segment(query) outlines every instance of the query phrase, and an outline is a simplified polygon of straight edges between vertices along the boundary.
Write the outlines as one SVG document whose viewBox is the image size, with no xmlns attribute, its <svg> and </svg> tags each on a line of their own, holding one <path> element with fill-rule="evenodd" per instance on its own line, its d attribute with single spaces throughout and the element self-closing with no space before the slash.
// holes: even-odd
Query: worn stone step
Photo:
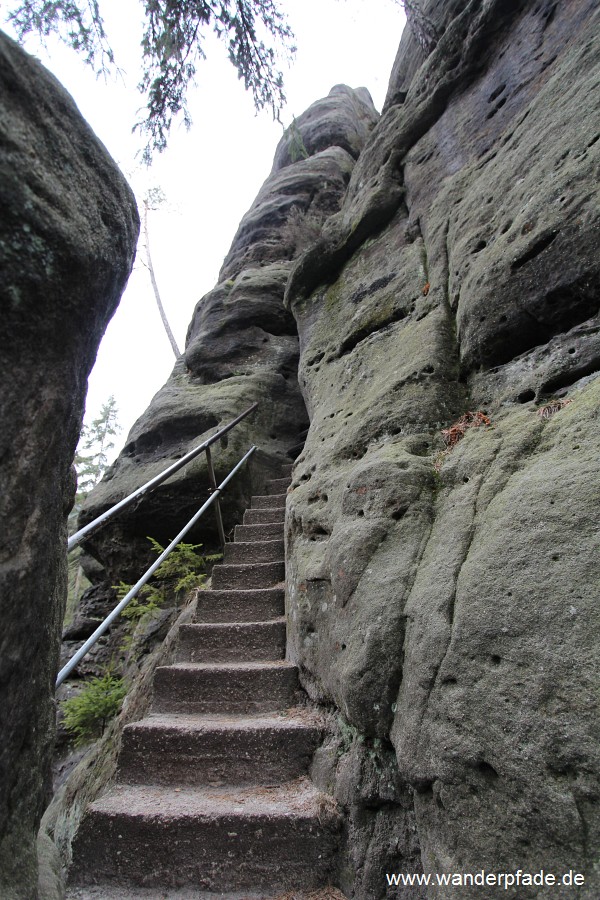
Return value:
<svg viewBox="0 0 600 900">
<path fill-rule="evenodd" d="M 258 495 L 253 496 L 251 500 L 251 509 L 269 509 L 285 507 L 287 495 L 285 494 Z"/>
<path fill-rule="evenodd" d="M 178 634 L 178 660 L 192 662 L 214 662 L 276 660 L 284 657 L 286 644 L 286 626 L 284 617 L 265 622 L 232 623 L 220 624 L 212 623 L 181 625 Z"/>
<path fill-rule="evenodd" d="M 74 862 L 70 874 L 71 884 L 99 883 L 103 881 L 151 887 L 180 887 L 192 883 L 197 890 L 229 891 L 246 888 L 283 890 L 299 884 L 308 889 L 326 885 L 331 878 L 341 825 L 340 816 L 327 799 L 305 778 L 291 783 L 270 788 L 211 787 L 189 788 L 176 793 L 171 786 L 118 786 L 91 805 L 74 841 Z"/>
<path fill-rule="evenodd" d="M 291 477 L 285 477 L 283 478 L 268 480 L 265 485 L 265 490 L 267 495 L 279 494 L 280 495 L 287 494 L 287 490 L 291 484 Z"/>
<path fill-rule="evenodd" d="M 65 900 L 290 900 L 293 896 L 293 900 L 346 900 L 346 896 L 338 889 L 329 884 L 318 889 L 305 889 L 296 885 L 288 887 L 283 895 L 277 888 L 261 890 L 246 889 L 242 891 L 235 890 L 223 892 L 199 891 L 192 886 L 170 887 L 167 890 L 129 885 L 123 888 L 105 882 L 99 885 L 66 886 Z"/>
<path fill-rule="evenodd" d="M 287 499 L 287 494 L 255 494 L 250 503 L 251 509 L 279 509 L 284 506 Z"/>
<path fill-rule="evenodd" d="M 282 539 L 283 535 L 283 522 L 279 523 L 271 523 L 260 525 L 236 525 L 234 534 L 236 542 L 264 541 Z"/>
<path fill-rule="evenodd" d="M 199 623 L 215 623 L 261 621 L 272 619 L 284 614 L 285 595 L 284 588 L 274 588 L 239 590 L 204 590 L 199 592 L 195 620 Z"/>
<path fill-rule="evenodd" d="M 299 707 L 285 715 L 238 716 L 154 715 L 124 728 L 118 766 L 118 780 L 128 783 L 170 784 L 174 787 L 181 785 L 239 784 L 272 785 L 288 781 L 307 773 L 310 762 L 322 734 L 322 722 L 317 715 Z"/>
<path fill-rule="evenodd" d="M 278 562 L 271 562 L 229 565 L 218 565 L 213 568 L 212 577 L 212 588 L 216 590 L 224 590 L 254 588 L 266 588 L 275 586 L 285 580 L 285 565 L 283 560 Z"/>
<path fill-rule="evenodd" d="M 153 712 L 226 713 L 248 713 L 281 710 L 294 705 L 298 688 L 298 675 L 297 668 L 284 660 L 279 661 L 234 663 L 223 664 L 209 663 L 205 664 L 183 663 L 158 668 L 155 673 Z"/>
<path fill-rule="evenodd" d="M 285 505 L 277 508 L 259 509 L 247 509 L 244 514 L 243 521 L 244 525 L 284 523 L 285 519 Z"/>
<path fill-rule="evenodd" d="M 259 562 L 282 561 L 285 557 L 284 541 L 280 536 L 280 539 L 271 540 L 259 542 L 238 542 L 226 544 L 224 554 L 224 564 L 249 564 Z"/>
<path fill-rule="evenodd" d="M 286 477 L 291 478 L 293 469 L 294 463 L 290 463 L 288 464 L 284 464 L 280 467 L 280 471 L 281 477 Z"/>
<path fill-rule="evenodd" d="M 169 887 L 167 892 L 152 887 L 148 888 L 129 885 L 125 889 L 112 884 L 104 883 L 99 885 L 67 886 L 64 900 L 282 900 L 282 892 L 276 889 L 264 891 L 256 891 L 249 889 L 241 891 L 234 890 L 225 892 L 199 891 L 192 886 Z M 346 900 L 345 894 L 328 884 L 322 891 L 306 890 L 296 885 L 289 888 L 283 896 L 289 899 L 291 895 L 296 900 Z"/>
</svg>

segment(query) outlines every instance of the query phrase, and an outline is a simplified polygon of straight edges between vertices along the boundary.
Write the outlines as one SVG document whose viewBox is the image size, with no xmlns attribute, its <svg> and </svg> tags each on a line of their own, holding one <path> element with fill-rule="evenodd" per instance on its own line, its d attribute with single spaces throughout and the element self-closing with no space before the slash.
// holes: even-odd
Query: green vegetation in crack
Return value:
<svg viewBox="0 0 600 900">
<path fill-rule="evenodd" d="M 68 733 L 73 737 L 75 746 L 79 746 L 103 735 L 108 722 L 120 712 L 127 689 L 123 678 L 114 674 L 110 667 L 103 676 L 91 678 L 77 695 L 63 702 L 61 706 L 64 717 L 63 724 Z"/>
<path fill-rule="evenodd" d="M 150 582 L 142 587 L 137 595 L 120 614 L 135 623 L 145 616 L 151 616 L 166 605 L 167 601 L 174 601 L 177 606 L 181 599 L 192 590 L 202 587 L 207 577 L 206 570 L 207 566 L 221 559 L 221 554 L 202 555 L 198 551 L 202 545 L 180 542 L 156 570 Z M 131 589 L 132 585 L 121 581 L 115 588 L 120 602 Z M 147 537 L 159 557 L 164 551 L 164 547 L 152 537 Z"/>
</svg>

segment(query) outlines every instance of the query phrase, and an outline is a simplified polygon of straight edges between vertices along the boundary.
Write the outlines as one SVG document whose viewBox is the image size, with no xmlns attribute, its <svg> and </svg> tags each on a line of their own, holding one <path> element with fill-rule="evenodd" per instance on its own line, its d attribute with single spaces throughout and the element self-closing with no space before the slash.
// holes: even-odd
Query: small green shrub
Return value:
<svg viewBox="0 0 600 900">
<path fill-rule="evenodd" d="M 192 590 L 202 586 L 206 578 L 204 570 L 208 564 L 216 561 L 221 558 L 221 553 L 204 556 L 198 552 L 201 544 L 191 544 L 180 542 L 157 569 L 150 583 L 141 588 L 137 596 L 128 605 L 120 615 L 135 622 L 147 615 L 151 615 L 164 606 L 168 599 L 173 598 L 177 601 Z M 120 601 L 131 589 L 132 585 L 121 582 L 115 586 Z M 153 537 L 147 537 L 158 556 L 164 552 L 164 548 Z"/>
<path fill-rule="evenodd" d="M 64 726 L 74 739 L 75 746 L 79 746 L 94 738 L 101 736 L 104 732 L 107 722 L 119 713 L 126 693 L 124 680 L 108 671 L 104 676 L 92 678 L 85 686 L 78 695 L 65 701 L 61 705 L 64 716 Z"/>
<path fill-rule="evenodd" d="M 327 215 L 324 211 L 315 209 L 304 211 L 299 206 L 291 206 L 286 222 L 281 226 L 280 235 L 284 243 L 288 244 L 295 255 L 317 241 L 321 235 L 322 227 Z"/>
<path fill-rule="evenodd" d="M 309 153 L 305 145 L 295 117 L 294 116 L 291 123 L 284 133 L 288 141 L 288 148 L 291 162 L 294 163 L 300 160 L 309 158 Z"/>
</svg>

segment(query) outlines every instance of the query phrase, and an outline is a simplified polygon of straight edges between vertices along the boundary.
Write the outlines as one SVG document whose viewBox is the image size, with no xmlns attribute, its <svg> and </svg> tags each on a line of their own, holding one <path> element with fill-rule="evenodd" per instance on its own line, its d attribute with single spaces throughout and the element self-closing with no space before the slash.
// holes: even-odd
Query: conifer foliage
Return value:
<svg viewBox="0 0 600 900">
<path fill-rule="evenodd" d="M 146 116 L 134 126 L 147 138 L 144 157 L 149 163 L 153 152 L 165 149 L 173 120 L 181 114 L 187 127 L 191 124 L 186 98 L 189 86 L 194 83 L 197 63 L 205 58 L 203 36 L 210 29 L 225 43 L 230 61 L 252 96 L 257 110 L 270 109 L 276 120 L 285 101 L 282 74 L 278 67 L 278 47 L 288 56 L 294 53 L 292 32 L 275 0 L 141 0 L 144 17 L 144 29 L 141 45 L 143 73 L 139 88 L 146 98 Z M 116 64 L 104 25 L 100 0 L 14 0 L 8 16 L 21 40 L 32 32 L 44 37 L 55 32 L 64 42 L 83 55 L 86 61 L 99 71 L 106 71 Z"/>
</svg>

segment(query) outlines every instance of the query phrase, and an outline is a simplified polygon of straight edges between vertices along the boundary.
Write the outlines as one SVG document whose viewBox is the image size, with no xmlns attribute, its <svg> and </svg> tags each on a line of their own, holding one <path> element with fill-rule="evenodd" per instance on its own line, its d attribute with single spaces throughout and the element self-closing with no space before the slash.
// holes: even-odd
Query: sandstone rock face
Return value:
<svg viewBox="0 0 600 900">
<path fill-rule="evenodd" d="M 597 657 L 600 629 L 594 591 L 600 576 L 597 547 L 600 351 L 597 170 L 600 150 L 598 96 L 600 13 L 594 0 L 448 0 L 422 0 L 400 44 L 382 117 L 378 119 L 365 92 L 339 87 L 299 118 L 277 149 L 273 171 L 239 227 L 215 288 L 194 311 L 184 357 L 131 434 L 123 455 L 93 497 L 86 516 L 103 510 L 256 399 L 262 404 L 253 421 L 233 432 L 218 459 L 223 471 L 254 441 L 262 455 L 226 501 L 231 518 L 309 426 L 295 470 L 287 517 L 288 648 L 311 697 L 331 710 L 331 735 L 314 759 L 313 778 L 336 797 L 348 817 L 338 883 L 354 898 L 455 898 L 456 887 L 390 887 L 385 873 L 579 871 L 586 879 L 577 896 L 590 900 L 599 893 L 600 775 Z M 131 565 L 147 533 L 165 538 L 205 497 L 206 475 L 198 462 L 89 546 L 111 574 Z M 501 895 L 526 900 L 543 896 L 527 883 Z M 470 428 L 458 426 L 442 437 L 466 412 L 481 413 Z M 481 897 L 497 900 L 497 887 L 479 889 Z M 566 885 L 555 896 L 573 896 Z"/>
<path fill-rule="evenodd" d="M 410 32 L 403 38 L 384 112 L 354 167 L 343 206 L 292 269 L 285 296 L 300 333 L 300 382 L 311 422 L 306 444 L 295 468 L 287 524 L 290 655 L 303 667 L 304 684 L 315 699 L 334 704 L 369 747 L 395 748 L 400 780 L 412 791 L 423 869 L 427 871 L 576 871 L 586 874 L 581 897 L 596 897 L 600 878 L 595 862 L 600 836 L 597 655 L 600 632 L 593 586 L 598 584 L 598 396 L 600 389 L 598 133 L 599 13 L 593 2 L 422 2 L 440 38 L 428 57 Z M 468 410 L 485 412 L 493 424 L 472 429 L 446 454 L 441 432 Z M 385 887 L 384 872 L 366 886 L 356 865 L 355 897 L 406 896 Z M 410 829 L 400 792 L 392 801 L 400 845 L 407 848 Z M 393 871 L 418 871 L 400 848 Z M 536 887 L 522 886 L 514 897 L 537 898 Z M 456 887 L 432 890 L 430 896 L 453 898 Z M 366 808 L 358 790 L 348 810 Z M 332 785 L 345 783 L 339 764 Z"/>
<path fill-rule="evenodd" d="M 71 465 L 79 432 L 88 377 L 102 333 L 118 302 L 132 266 L 139 224 L 134 198 L 108 154 L 81 117 L 73 101 L 49 73 L 8 38 L 0 34 L 0 300 L 2 311 L 0 367 L 3 390 L 0 399 L 1 512 L 3 537 L 0 564 L 0 592 L 2 608 L 0 663 L 2 745 L 0 749 L 0 896 L 16 900 L 37 896 L 36 830 L 46 802 L 54 726 L 54 681 L 57 669 L 60 630 L 66 592 L 66 518 L 75 493 Z"/>
<path fill-rule="evenodd" d="M 338 210 L 355 162 L 347 147 L 357 154 L 368 136 L 377 116 L 367 92 L 337 87 L 329 97 L 312 106 L 310 117 L 298 119 L 299 134 L 313 155 L 274 170 L 241 223 L 222 268 L 217 286 L 197 304 L 188 333 L 185 352 L 170 378 L 132 430 L 121 456 L 88 501 L 83 521 L 91 519 L 163 469 L 256 401 L 260 408 L 230 433 L 224 446 L 214 448 L 217 479 L 226 474 L 253 443 L 260 447 L 249 468 L 241 472 L 223 499 L 225 521 L 232 528 L 253 493 L 259 493 L 267 474 L 278 470 L 309 424 L 298 382 L 298 335 L 294 318 L 281 303 L 293 260 L 326 218 Z M 109 584 L 139 576 L 148 553 L 147 534 L 163 542 L 173 537 L 207 497 L 209 484 L 203 455 L 88 542 L 87 549 L 106 566 Z M 192 535 L 192 539 L 215 545 L 215 526 L 210 512 Z M 289 139 L 282 138 L 282 154 Z"/>
</svg>

